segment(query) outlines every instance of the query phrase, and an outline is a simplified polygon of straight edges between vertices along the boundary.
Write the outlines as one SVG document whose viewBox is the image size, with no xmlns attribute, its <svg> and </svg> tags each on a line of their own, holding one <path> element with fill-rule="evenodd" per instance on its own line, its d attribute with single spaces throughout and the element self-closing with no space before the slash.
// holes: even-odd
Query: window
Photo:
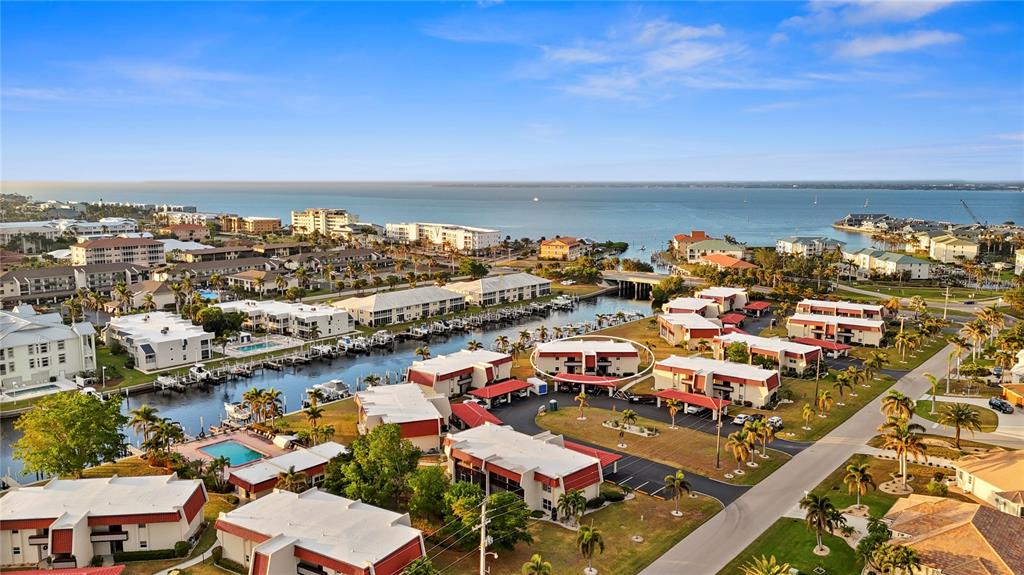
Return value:
<svg viewBox="0 0 1024 575">
<path fill-rule="evenodd" d="M 545 483 L 545 484 L 542 485 L 542 488 L 545 493 L 550 493 L 552 489 L 551 490 L 551 486 Z"/>
<path fill-rule="evenodd" d="M 551 511 L 552 509 L 552 503 L 550 499 L 543 499 L 542 502 L 542 508 L 546 511 Z"/>
<path fill-rule="evenodd" d="M 36 366 L 36 362 L 34 358 L 30 358 L 29 361 L 29 367 L 30 369 L 34 369 Z"/>
<path fill-rule="evenodd" d="M 62 340 L 58 342 L 57 347 L 58 350 L 61 351 L 65 350 L 65 341 Z"/>
<path fill-rule="evenodd" d="M 140 540 L 139 544 L 140 548 L 144 548 L 143 549 L 148 547 L 148 545 L 147 541 L 142 541 Z"/>
<path fill-rule="evenodd" d="M 12 551 L 14 555 L 19 555 L 21 554 L 21 550 L 20 547 L 13 547 Z"/>
<path fill-rule="evenodd" d="M 58 357 L 58 361 L 61 365 L 62 364 L 66 363 L 66 355 L 64 354 L 59 354 Z"/>
<path fill-rule="evenodd" d="M 143 529 L 146 528 L 146 524 L 139 524 L 137 525 L 139 529 Z"/>
</svg>

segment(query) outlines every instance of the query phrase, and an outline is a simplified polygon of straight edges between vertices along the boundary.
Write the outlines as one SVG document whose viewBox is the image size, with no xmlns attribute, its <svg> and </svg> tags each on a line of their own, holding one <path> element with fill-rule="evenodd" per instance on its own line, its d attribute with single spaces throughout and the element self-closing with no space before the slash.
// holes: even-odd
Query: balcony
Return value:
<svg viewBox="0 0 1024 575">
<path fill-rule="evenodd" d="M 51 565 L 53 569 L 68 568 L 77 568 L 77 562 L 74 556 L 66 556 L 64 557 L 56 558 L 52 561 Z"/>
<path fill-rule="evenodd" d="M 296 571 L 297 575 L 326 575 L 326 571 L 319 567 L 299 563 L 296 567 Z"/>
<path fill-rule="evenodd" d="M 94 543 L 99 542 L 127 541 L 128 537 L 128 533 L 124 531 L 112 531 L 108 532 L 95 532 L 91 534 L 90 541 Z"/>
<path fill-rule="evenodd" d="M 44 545 L 48 544 L 48 535 L 37 535 L 28 537 L 28 543 L 31 545 Z"/>
</svg>

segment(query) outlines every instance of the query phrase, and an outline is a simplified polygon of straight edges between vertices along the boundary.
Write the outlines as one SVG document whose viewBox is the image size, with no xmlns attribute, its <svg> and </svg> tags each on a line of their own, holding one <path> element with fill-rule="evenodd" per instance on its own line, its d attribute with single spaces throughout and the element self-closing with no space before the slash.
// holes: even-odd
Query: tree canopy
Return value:
<svg viewBox="0 0 1024 575">
<path fill-rule="evenodd" d="M 378 425 L 367 434 L 358 437 L 350 444 L 350 453 L 331 462 L 326 471 L 325 490 L 376 506 L 394 509 L 398 507 L 399 498 L 405 490 L 409 476 L 417 467 L 421 451 L 407 440 L 401 438 L 399 426 L 392 424 Z"/>
</svg>

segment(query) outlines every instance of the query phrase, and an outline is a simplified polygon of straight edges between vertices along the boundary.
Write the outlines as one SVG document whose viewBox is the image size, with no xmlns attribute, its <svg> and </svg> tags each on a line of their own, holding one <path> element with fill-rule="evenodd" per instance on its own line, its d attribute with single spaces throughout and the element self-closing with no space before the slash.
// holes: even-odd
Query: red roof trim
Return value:
<svg viewBox="0 0 1024 575">
<path fill-rule="evenodd" d="M 749 310 L 756 311 L 767 309 L 771 306 L 771 303 L 767 301 L 752 301 L 744 306 L 744 308 Z"/>
<path fill-rule="evenodd" d="M 532 387 L 529 383 L 519 380 L 512 379 L 499 383 L 472 390 L 468 393 L 478 398 L 489 399 Z"/>
<path fill-rule="evenodd" d="M 835 351 L 842 351 L 852 349 L 852 346 L 844 344 L 811 338 L 806 338 L 802 337 L 800 338 L 794 338 L 790 341 L 806 345 L 816 346 L 825 349 Z"/>
<path fill-rule="evenodd" d="M 611 464 L 623 458 L 623 456 L 618 454 L 602 450 L 581 444 L 563 440 L 564 447 L 566 448 L 598 459 L 602 467 L 606 467 Z"/>
<path fill-rule="evenodd" d="M 675 399 L 682 402 L 696 405 L 714 410 L 716 410 L 731 404 L 729 400 L 714 398 L 703 395 L 675 390 L 662 390 L 655 393 L 654 395 L 663 399 Z"/>
<path fill-rule="evenodd" d="M 217 519 L 215 523 L 215 528 L 220 531 L 257 543 L 262 543 L 272 538 L 267 535 L 233 524 L 222 519 Z"/>
</svg>

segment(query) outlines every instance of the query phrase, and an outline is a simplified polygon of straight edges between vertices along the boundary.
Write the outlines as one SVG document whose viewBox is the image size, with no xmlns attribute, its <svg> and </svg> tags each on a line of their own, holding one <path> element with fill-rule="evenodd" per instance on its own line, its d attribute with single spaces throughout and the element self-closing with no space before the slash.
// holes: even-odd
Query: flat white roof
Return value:
<svg viewBox="0 0 1024 575">
<path fill-rule="evenodd" d="M 790 319 L 801 321 L 807 321 L 820 322 L 832 325 L 836 325 L 841 324 L 853 326 L 876 328 L 882 329 L 884 326 L 884 321 L 875 319 L 852 317 L 845 317 L 829 315 L 804 313 L 795 313 Z"/>
<path fill-rule="evenodd" d="M 475 280 L 446 284 L 447 289 L 461 293 L 485 293 L 538 285 L 551 284 L 550 280 L 527 273 L 515 273 L 502 275 L 489 276 Z"/>
<path fill-rule="evenodd" d="M 404 226 L 408 226 L 412 225 L 426 227 L 437 227 L 453 229 L 457 229 L 465 231 L 480 233 L 498 233 L 500 230 L 476 227 L 464 225 L 443 223 L 421 222 L 399 222 L 397 223 L 388 223 L 385 225 Z"/>
<path fill-rule="evenodd" d="M 660 366 L 690 370 L 700 374 L 718 374 L 758 381 L 765 381 L 777 374 L 774 370 L 765 369 L 752 365 L 712 359 L 696 356 L 681 356 L 673 355 L 656 363 L 655 370 Z"/>
<path fill-rule="evenodd" d="M 788 352 L 800 354 L 807 354 L 821 349 L 816 346 L 807 345 L 780 338 L 769 338 L 748 334 L 734 332 L 717 336 L 716 340 L 721 341 L 727 344 L 739 343 L 764 349 L 775 352 Z"/>
<path fill-rule="evenodd" d="M 839 308 L 863 311 L 873 311 L 880 312 L 884 307 L 880 305 L 845 301 L 832 301 L 809 299 L 804 299 L 797 304 L 802 305 L 835 309 Z"/>
<path fill-rule="evenodd" d="M 3 347 L 9 347 L 74 339 L 80 336 L 96 334 L 92 324 L 88 322 L 81 322 L 70 326 L 63 324 L 63 319 L 59 313 L 40 314 L 28 305 L 20 305 L 9 311 L 0 310 L 0 341 Z"/>
<path fill-rule="evenodd" d="M 58 518 L 65 514 L 80 516 L 86 515 L 105 516 L 177 512 L 201 484 L 201 480 L 182 480 L 173 475 L 159 476 L 95 478 L 71 480 L 54 479 L 42 486 L 20 488 L 12 491 L 3 497 L 0 507 L 0 520 Z"/>
<path fill-rule="evenodd" d="M 702 298 L 688 297 L 681 297 L 670 300 L 666 305 L 669 308 L 673 308 L 695 310 L 702 310 L 714 304 L 711 300 Z"/>
<path fill-rule="evenodd" d="M 659 316 L 669 323 L 676 326 L 682 326 L 688 329 L 721 329 L 721 325 L 696 313 L 669 313 Z"/>
<path fill-rule="evenodd" d="M 359 298 L 348 298 L 334 303 L 333 306 L 343 309 L 352 309 L 376 311 L 404 308 L 412 306 L 455 299 L 464 299 L 465 296 L 450 290 L 434 286 L 426 286 L 391 292 L 383 292 Z"/>
<path fill-rule="evenodd" d="M 520 474 L 532 470 L 552 478 L 562 477 L 600 463 L 598 459 L 563 447 L 562 437 L 546 432 L 533 436 L 515 431 L 512 427 L 496 425 L 488 422 L 483 425 L 450 435 L 450 439 L 455 442 L 452 447 L 476 457 Z"/>
<path fill-rule="evenodd" d="M 174 239 L 156 239 L 164 245 L 165 252 L 168 252 L 176 250 L 184 252 L 213 248 L 213 246 L 208 245 L 193 241 L 186 241 Z"/>
<path fill-rule="evenodd" d="M 443 419 L 443 415 L 429 399 L 428 392 L 435 398 L 439 396 L 430 389 L 414 383 L 377 386 L 356 393 L 360 407 L 369 416 L 379 416 L 384 423 L 397 424 L 418 421 Z"/>
<path fill-rule="evenodd" d="M 117 317 L 113 317 L 108 321 L 107 329 L 113 329 L 120 335 L 127 335 L 137 342 L 159 342 L 185 339 L 198 336 L 209 336 L 212 340 L 213 334 L 204 331 L 202 327 L 193 325 L 192 322 L 170 312 L 156 311 Z"/>
<path fill-rule="evenodd" d="M 231 474 L 249 483 L 254 485 L 277 477 L 278 473 L 288 471 L 289 467 L 294 467 L 298 472 L 319 465 L 324 464 L 347 451 L 346 447 L 336 442 L 326 442 L 307 448 L 299 448 L 292 452 L 272 458 L 232 471 Z"/>
<path fill-rule="evenodd" d="M 412 362 L 411 369 L 421 372 L 437 374 L 447 374 L 483 363 L 492 363 L 512 358 L 509 354 L 484 349 L 472 350 L 463 349 L 448 355 L 442 355 L 424 360 Z"/>
<path fill-rule="evenodd" d="M 238 312 L 248 315 L 259 313 L 275 316 L 285 315 L 300 318 L 311 318 L 338 315 L 346 312 L 329 306 L 287 302 L 274 300 L 239 300 L 214 304 L 227 312 Z"/>
<path fill-rule="evenodd" d="M 698 297 L 704 296 L 713 297 L 728 297 L 742 294 L 746 294 L 747 290 L 742 288 L 722 287 L 715 286 L 717 287 L 710 287 L 699 291 L 694 294 Z"/>
<path fill-rule="evenodd" d="M 293 543 L 302 548 L 359 567 L 377 563 L 421 535 L 420 531 L 410 526 L 408 515 L 393 512 L 312 488 L 300 494 L 283 491 L 276 491 L 220 516 L 222 521 L 275 538 L 260 544 L 272 546 L 287 538 L 283 544 Z"/>
<path fill-rule="evenodd" d="M 638 350 L 630 343 L 611 340 L 576 340 L 561 340 L 544 343 L 537 346 L 537 351 L 545 353 L 612 353 L 629 352 L 638 353 Z"/>
</svg>

